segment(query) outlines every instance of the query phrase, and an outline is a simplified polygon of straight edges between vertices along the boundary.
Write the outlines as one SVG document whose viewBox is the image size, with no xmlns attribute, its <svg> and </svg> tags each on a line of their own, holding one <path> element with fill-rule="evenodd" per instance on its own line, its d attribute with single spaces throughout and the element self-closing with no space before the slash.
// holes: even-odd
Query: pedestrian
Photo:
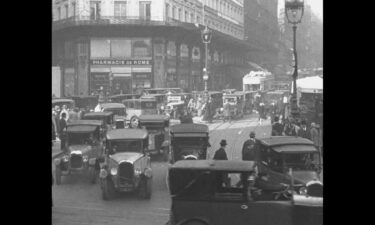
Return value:
<svg viewBox="0 0 375 225">
<path fill-rule="evenodd" d="M 79 109 L 78 108 L 74 108 L 74 109 L 71 114 L 70 119 L 70 121 L 74 121 L 79 119 Z"/>
<path fill-rule="evenodd" d="M 222 140 L 221 140 L 220 144 L 220 148 L 216 151 L 214 155 L 213 160 L 228 160 L 227 155 L 225 151 L 225 150 L 227 143 L 225 139 L 224 139 Z"/>
<path fill-rule="evenodd" d="M 228 100 L 226 100 L 223 107 L 224 109 L 223 108 L 224 112 L 224 117 L 223 121 L 226 122 L 226 120 L 230 120 L 228 121 L 231 122 L 231 115 L 230 108 L 231 108 L 230 104 Z"/>
<path fill-rule="evenodd" d="M 283 135 L 288 136 L 295 136 L 297 135 L 296 130 L 294 126 L 290 121 L 291 120 L 287 119 L 286 118 L 283 132 Z"/>
<path fill-rule="evenodd" d="M 261 126 L 262 123 L 262 119 L 265 118 L 265 104 L 262 102 L 260 102 L 259 105 L 259 116 L 258 121 Z"/>
<path fill-rule="evenodd" d="M 271 136 L 282 136 L 283 131 L 284 129 L 283 125 L 279 122 L 279 118 L 280 117 L 276 116 L 275 115 L 274 122 L 272 125 L 272 129 Z"/>
<path fill-rule="evenodd" d="M 59 134 L 60 132 L 61 147 L 61 151 L 65 151 L 66 147 L 65 149 L 66 133 L 67 126 L 66 119 L 66 113 L 62 113 L 62 118 L 61 118 L 59 123 L 60 125 L 60 130 Z"/>
<path fill-rule="evenodd" d="M 309 130 L 307 129 L 306 122 L 304 119 L 301 123 L 301 128 L 298 130 L 297 135 L 297 136 L 311 140 L 311 135 Z"/>
<path fill-rule="evenodd" d="M 94 110 L 94 112 L 101 112 L 102 110 L 101 102 L 99 101 L 97 105 Z"/>
<path fill-rule="evenodd" d="M 212 115 L 211 108 L 211 104 L 212 106 L 211 101 L 212 100 L 208 100 L 208 101 L 205 108 L 205 116 L 208 123 L 212 123 L 212 117 L 211 113 Z"/>
<path fill-rule="evenodd" d="M 60 126 L 59 127 L 60 113 L 60 108 L 57 104 L 54 108 L 53 113 L 55 128 L 55 133 L 56 131 L 57 136 L 59 136 Z"/>
<path fill-rule="evenodd" d="M 256 148 L 255 149 L 256 143 L 255 136 L 255 132 L 251 131 L 249 137 L 251 138 L 247 140 L 246 140 L 243 145 L 242 152 L 242 160 L 247 161 L 253 161 L 255 160 Z"/>
<path fill-rule="evenodd" d="M 66 121 L 69 121 L 69 110 L 67 106 L 68 105 L 64 105 L 63 104 L 62 109 L 60 113 L 60 121 L 62 117 L 63 112 L 64 113 L 66 114 Z"/>
</svg>

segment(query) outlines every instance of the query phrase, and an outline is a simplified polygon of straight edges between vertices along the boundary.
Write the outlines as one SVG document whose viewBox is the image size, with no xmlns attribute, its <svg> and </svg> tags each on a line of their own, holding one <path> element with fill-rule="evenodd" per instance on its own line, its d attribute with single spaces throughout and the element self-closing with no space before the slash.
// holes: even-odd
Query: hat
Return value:
<svg viewBox="0 0 375 225">
<path fill-rule="evenodd" d="M 250 132 L 250 137 L 253 138 L 255 137 L 255 132 L 251 131 L 253 132 Z"/>
<path fill-rule="evenodd" d="M 311 127 L 316 127 L 316 125 L 313 121 L 311 124 Z"/>
<path fill-rule="evenodd" d="M 222 139 L 220 143 L 221 146 L 226 146 L 227 144 L 226 140 L 224 139 Z"/>
</svg>

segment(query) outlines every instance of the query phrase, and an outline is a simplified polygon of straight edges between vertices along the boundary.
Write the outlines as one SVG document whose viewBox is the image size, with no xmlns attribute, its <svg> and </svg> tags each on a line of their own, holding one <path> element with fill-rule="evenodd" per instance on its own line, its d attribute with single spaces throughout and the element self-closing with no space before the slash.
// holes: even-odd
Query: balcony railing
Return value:
<svg viewBox="0 0 375 225">
<path fill-rule="evenodd" d="M 166 20 L 163 18 L 159 18 L 135 16 L 102 16 L 94 18 L 90 16 L 83 16 L 75 16 L 60 20 L 53 21 L 53 30 L 57 30 L 62 29 L 67 27 L 85 25 L 114 25 L 118 24 L 131 25 L 159 25 L 180 26 L 186 24 L 186 23 L 170 18 Z"/>
</svg>

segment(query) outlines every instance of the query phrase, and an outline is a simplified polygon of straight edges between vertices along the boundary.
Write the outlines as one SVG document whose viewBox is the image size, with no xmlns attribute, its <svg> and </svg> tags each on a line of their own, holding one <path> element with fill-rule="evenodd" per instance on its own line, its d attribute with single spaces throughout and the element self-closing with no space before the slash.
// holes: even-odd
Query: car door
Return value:
<svg viewBox="0 0 375 225">
<path fill-rule="evenodd" d="M 215 183 L 216 189 L 213 198 L 213 215 L 211 219 L 212 223 L 210 224 L 221 225 L 226 225 L 230 224 L 237 225 L 247 225 L 253 221 L 254 221 L 254 224 L 264 225 L 266 224 L 261 221 L 265 221 L 265 216 L 249 201 L 247 199 L 245 195 L 245 187 L 241 184 L 239 184 L 241 173 L 219 173 L 218 171 L 217 176 Z M 230 180 L 225 181 L 227 176 Z"/>
</svg>

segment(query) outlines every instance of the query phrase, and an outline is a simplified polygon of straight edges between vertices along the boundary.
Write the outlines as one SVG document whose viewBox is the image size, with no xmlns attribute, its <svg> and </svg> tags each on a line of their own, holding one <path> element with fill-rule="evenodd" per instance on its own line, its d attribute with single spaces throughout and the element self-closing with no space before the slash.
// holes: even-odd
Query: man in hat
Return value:
<svg viewBox="0 0 375 225">
<path fill-rule="evenodd" d="M 307 129 L 306 122 L 304 119 L 301 123 L 301 127 L 298 131 L 297 134 L 299 137 L 305 138 L 310 140 L 311 138 L 310 131 Z"/>
<path fill-rule="evenodd" d="M 225 139 L 224 139 L 222 140 L 221 140 L 220 144 L 220 148 L 216 151 L 214 156 L 213 159 L 216 160 L 228 160 L 227 155 L 225 151 L 225 146 L 226 148 L 227 143 Z"/>
<path fill-rule="evenodd" d="M 64 111 L 61 115 L 62 118 L 61 118 L 59 123 L 60 127 L 60 133 L 59 131 L 61 143 L 61 151 L 65 151 L 66 132 L 67 127 L 66 118 L 66 114 Z"/>
<path fill-rule="evenodd" d="M 272 125 L 272 136 L 281 136 L 283 132 L 284 128 L 282 124 L 279 122 L 279 118 L 280 117 L 276 116 L 274 118 L 274 123 Z"/>
<path fill-rule="evenodd" d="M 320 133 L 318 129 L 318 125 L 313 122 L 311 125 L 310 133 L 311 137 L 311 139 L 314 143 L 314 144 L 319 151 L 321 149 L 319 149 L 321 144 L 320 141 Z"/>
<path fill-rule="evenodd" d="M 246 140 L 243 145 L 242 152 L 242 160 L 247 161 L 251 161 L 255 160 L 255 146 L 256 142 L 255 137 L 255 132 L 252 131 L 249 136 L 250 136 L 250 139 Z"/>
<path fill-rule="evenodd" d="M 69 111 L 67 105 L 63 105 L 62 108 L 61 112 L 60 113 L 60 120 L 62 119 L 62 115 L 64 112 L 66 116 L 65 120 L 68 121 L 69 119 Z"/>
</svg>

